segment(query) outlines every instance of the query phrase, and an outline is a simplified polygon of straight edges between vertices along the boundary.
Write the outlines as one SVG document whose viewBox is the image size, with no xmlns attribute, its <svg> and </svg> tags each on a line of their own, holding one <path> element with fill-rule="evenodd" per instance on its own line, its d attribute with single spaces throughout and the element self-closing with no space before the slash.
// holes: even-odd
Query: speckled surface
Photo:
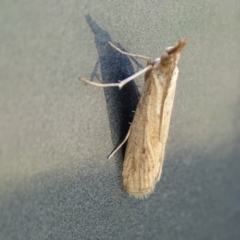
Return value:
<svg viewBox="0 0 240 240">
<path fill-rule="evenodd" d="M 10 0 L 0 2 L 0 205 L 0 239 L 87 239 L 153 239 L 170 240 L 174 239 L 187 240 L 236 240 L 240 239 L 240 172 L 240 142 L 239 107 L 240 101 L 239 82 L 240 40 L 239 22 L 240 2 L 235 0 L 225 1 L 210 0 L 196 1 L 119 1 L 115 0 L 93 1 L 31 1 L 27 0 L 17 1 Z M 90 14 L 97 24 L 109 34 L 114 41 L 119 43 L 128 51 L 156 58 L 168 46 L 173 44 L 181 37 L 188 37 L 188 44 L 184 50 L 179 66 L 180 72 L 162 179 L 158 184 L 154 194 L 146 200 L 137 200 L 129 197 L 122 189 L 121 177 L 122 159 L 121 153 L 109 161 L 105 158 L 114 146 L 113 121 L 109 112 L 108 100 L 102 89 L 86 85 L 78 81 L 79 76 L 89 77 L 98 58 L 98 51 L 94 40 L 94 36 L 85 19 L 85 14 Z M 143 83 L 141 77 L 136 83 L 140 90 Z"/>
</svg>

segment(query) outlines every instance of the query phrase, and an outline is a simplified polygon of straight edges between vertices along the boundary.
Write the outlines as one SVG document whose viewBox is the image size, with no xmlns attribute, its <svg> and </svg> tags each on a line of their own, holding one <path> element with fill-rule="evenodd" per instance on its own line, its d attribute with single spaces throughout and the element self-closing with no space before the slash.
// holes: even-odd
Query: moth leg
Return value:
<svg viewBox="0 0 240 240">
<path fill-rule="evenodd" d="M 115 154 L 123 145 L 127 140 L 130 134 L 131 125 L 130 127 L 127 134 L 124 139 L 117 147 L 117 148 L 112 151 L 108 157 L 109 160 L 114 154 L 115 156 Z"/>
<path fill-rule="evenodd" d="M 152 69 L 152 65 L 148 65 L 148 66 L 138 72 L 127 78 L 123 80 L 119 83 L 119 88 L 120 90 L 123 86 L 137 77 L 143 74 L 149 70 Z"/>
<path fill-rule="evenodd" d="M 143 69 L 143 67 L 134 57 L 130 56 L 131 60 L 136 64 L 137 68 L 137 70 L 142 69 Z M 127 53 L 126 49 L 125 49 L 121 46 L 122 51 L 126 52 Z"/>
<path fill-rule="evenodd" d="M 120 90 L 123 86 L 137 77 L 143 74 L 152 68 L 152 65 L 148 65 L 148 66 L 138 72 L 127 78 L 118 83 L 111 83 L 105 84 L 101 83 L 93 82 L 84 78 L 81 78 L 80 76 L 79 80 L 84 81 L 84 82 L 89 84 L 92 85 L 99 87 L 119 87 Z"/>
<path fill-rule="evenodd" d="M 79 80 L 80 80 L 88 84 L 99 87 L 119 87 L 119 83 L 112 83 L 106 84 L 94 82 L 90 80 L 80 77 Z"/>
<path fill-rule="evenodd" d="M 141 55 L 133 54 L 123 51 L 112 43 L 110 42 L 108 42 L 110 46 L 122 54 L 125 55 L 132 57 L 137 58 L 143 59 L 151 62 L 151 59 L 148 57 Z"/>
</svg>

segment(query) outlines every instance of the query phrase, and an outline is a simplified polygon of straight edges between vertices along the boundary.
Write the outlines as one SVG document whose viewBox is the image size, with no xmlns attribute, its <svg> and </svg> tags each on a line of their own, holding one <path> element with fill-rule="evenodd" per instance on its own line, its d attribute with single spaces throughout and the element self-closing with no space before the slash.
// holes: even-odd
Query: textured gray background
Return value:
<svg viewBox="0 0 240 240">
<path fill-rule="evenodd" d="M 226 240 L 240 240 L 240 134 L 239 112 L 240 96 L 239 85 L 240 73 L 239 67 L 240 39 L 239 23 L 240 4 L 238 0 L 221 1 L 213 0 L 170 1 L 150 0 L 123 1 L 111 0 L 98 1 L 54 0 L 49 1 L 11 0 L 2 0 L 0 6 L 0 239 L 153 239 L 170 240 L 174 239 L 191 240 L 209 239 Z M 78 80 L 79 76 L 89 77 L 98 57 L 93 34 L 84 18 L 84 14 L 91 14 L 92 18 L 128 51 L 157 58 L 165 47 L 173 44 L 181 37 L 188 37 L 188 42 L 180 62 L 180 73 L 162 178 L 156 188 L 155 193 L 146 200 L 138 200 L 131 198 L 122 190 L 121 175 L 122 160 L 117 157 L 107 161 L 106 156 L 113 148 L 105 99 L 103 90 L 82 84 Z M 140 79 L 137 84 L 141 87 L 143 83 Z"/>
</svg>

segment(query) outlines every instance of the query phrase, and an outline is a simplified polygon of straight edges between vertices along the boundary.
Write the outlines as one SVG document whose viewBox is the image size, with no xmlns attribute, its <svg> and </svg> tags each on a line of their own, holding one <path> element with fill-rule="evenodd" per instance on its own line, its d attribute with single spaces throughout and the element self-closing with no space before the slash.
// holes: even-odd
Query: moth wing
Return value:
<svg viewBox="0 0 240 240">
<path fill-rule="evenodd" d="M 182 39 L 173 47 L 167 48 L 165 53 L 162 54 L 161 59 L 155 62 L 153 68 L 149 71 L 145 73 L 145 85 L 131 127 L 123 167 L 123 184 L 128 193 L 138 198 L 142 198 L 146 197 L 153 192 L 156 183 L 160 180 L 162 169 L 168 135 L 171 115 L 174 101 L 178 72 L 177 63 L 180 57 L 180 53 L 186 43 L 186 39 Z"/>
<path fill-rule="evenodd" d="M 163 146 L 159 140 L 160 132 L 159 125 L 160 127 L 160 117 L 163 93 L 164 90 L 158 78 L 151 77 L 145 84 L 134 118 L 132 123 L 123 165 L 123 184 L 128 193 L 138 198 L 142 198 L 146 197 L 153 192 L 157 181 L 159 180 L 159 173 L 161 170 L 163 161 L 158 160 L 161 158 Z"/>
<path fill-rule="evenodd" d="M 163 108 L 162 120 L 160 130 L 161 128 L 160 135 L 160 142 L 162 143 L 161 146 L 161 154 L 159 159 L 161 163 L 162 166 L 165 154 L 166 147 L 168 136 L 169 131 L 170 123 L 172 112 L 174 101 L 176 89 L 177 80 L 179 71 L 177 67 L 175 67 L 170 83 L 168 90 L 167 88 L 167 93 L 166 97 L 164 101 Z M 159 176 L 158 177 L 158 181 L 159 181 L 161 176 L 162 168 L 160 168 Z"/>
</svg>

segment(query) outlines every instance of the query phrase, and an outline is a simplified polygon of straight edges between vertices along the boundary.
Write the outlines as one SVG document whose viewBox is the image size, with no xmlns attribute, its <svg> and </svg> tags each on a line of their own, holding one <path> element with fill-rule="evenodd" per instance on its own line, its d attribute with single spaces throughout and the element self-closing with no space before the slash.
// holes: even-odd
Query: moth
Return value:
<svg viewBox="0 0 240 240">
<path fill-rule="evenodd" d="M 180 39 L 175 46 L 166 48 L 162 55 L 154 61 L 147 57 L 125 52 L 109 42 L 112 47 L 123 54 L 133 57 L 147 60 L 147 66 L 143 69 L 118 83 L 114 83 L 104 84 L 90 81 L 84 78 L 79 78 L 83 81 L 89 84 L 100 87 L 119 87 L 120 90 L 126 84 L 138 76 L 144 74 L 144 84 L 142 92 L 134 117 L 133 121 L 125 138 L 121 144 L 112 152 L 109 158 L 113 156 L 120 147 L 127 141 L 128 141 L 124 159 L 122 176 L 124 189 L 131 195 L 137 198 L 146 198 L 154 191 L 156 184 L 160 179 L 162 171 L 165 152 L 169 129 L 170 120 L 173 107 L 177 80 L 179 71 L 177 66 L 181 52 L 186 43 L 186 39 Z"/>
</svg>

